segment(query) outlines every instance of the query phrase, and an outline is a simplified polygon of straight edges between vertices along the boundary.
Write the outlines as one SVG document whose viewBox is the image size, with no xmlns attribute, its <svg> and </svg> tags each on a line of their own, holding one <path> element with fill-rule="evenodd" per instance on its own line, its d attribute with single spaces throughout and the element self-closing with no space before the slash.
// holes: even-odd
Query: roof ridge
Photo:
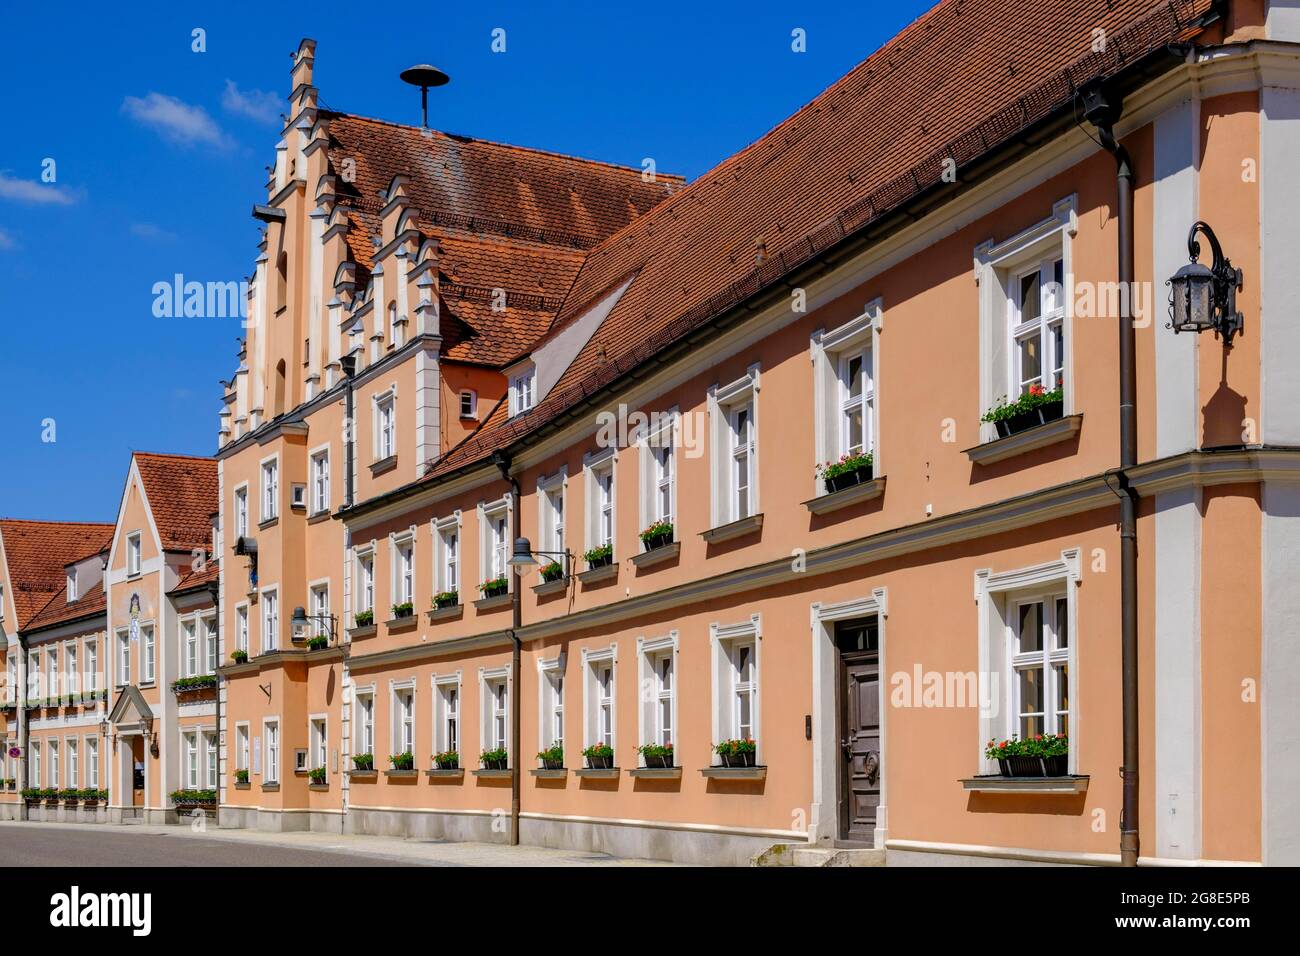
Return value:
<svg viewBox="0 0 1300 956">
<path fill-rule="evenodd" d="M 190 455 L 178 453 L 158 452 L 139 450 L 132 450 L 132 456 L 144 456 L 154 458 L 166 458 L 199 461 L 207 461 L 215 464 L 217 460 L 214 456 Z"/>
<path fill-rule="evenodd" d="M 39 519 L 8 517 L 0 517 L 0 524 L 14 523 L 19 524 L 67 527 L 94 527 L 111 529 L 116 526 L 114 522 L 80 521 L 61 519 Z"/>
</svg>

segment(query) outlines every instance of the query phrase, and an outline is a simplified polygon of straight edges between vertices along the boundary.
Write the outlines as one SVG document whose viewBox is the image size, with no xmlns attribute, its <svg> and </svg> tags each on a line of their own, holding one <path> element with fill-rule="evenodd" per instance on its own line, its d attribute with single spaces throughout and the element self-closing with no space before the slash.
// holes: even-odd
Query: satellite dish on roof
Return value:
<svg viewBox="0 0 1300 956">
<path fill-rule="evenodd" d="M 419 64 L 402 71 L 399 76 L 401 80 L 409 84 L 420 88 L 422 100 L 422 127 L 427 128 L 427 92 L 429 88 L 442 86 L 448 83 L 450 78 L 445 72 L 431 65 L 425 64 Z"/>
</svg>

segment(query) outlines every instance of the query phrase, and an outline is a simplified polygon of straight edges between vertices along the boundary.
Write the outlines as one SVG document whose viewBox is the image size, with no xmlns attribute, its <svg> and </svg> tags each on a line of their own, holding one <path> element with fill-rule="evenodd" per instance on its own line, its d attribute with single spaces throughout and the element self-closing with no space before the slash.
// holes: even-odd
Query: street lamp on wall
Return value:
<svg viewBox="0 0 1300 956">
<path fill-rule="evenodd" d="M 307 615 L 303 607 L 298 605 L 294 610 L 290 620 L 293 641 L 300 642 L 307 640 L 312 622 L 328 630 L 328 637 L 331 644 L 336 643 L 337 625 L 337 617 L 331 614 L 319 614 Z"/>
<path fill-rule="evenodd" d="M 1225 348 L 1230 349 L 1233 336 L 1243 329 L 1243 315 L 1236 310 L 1235 295 L 1242 288 L 1243 274 L 1223 253 L 1217 237 L 1209 225 L 1198 220 L 1191 228 L 1188 237 L 1189 264 L 1182 267 L 1167 283 L 1171 287 L 1170 326 L 1176 333 L 1185 331 L 1197 333 L 1210 330 L 1223 339 Z M 1200 231 L 1211 245 L 1212 263 L 1208 268 L 1199 262 L 1200 244 L 1196 238 Z"/>
<path fill-rule="evenodd" d="M 562 552 L 556 552 L 536 551 L 532 549 L 530 539 L 523 537 L 516 537 L 512 555 L 507 564 L 514 568 L 517 574 L 524 574 L 527 569 L 536 565 L 538 556 L 557 558 L 563 558 L 563 576 L 567 579 L 570 575 L 570 564 L 572 557 L 571 553 L 566 550 Z"/>
</svg>

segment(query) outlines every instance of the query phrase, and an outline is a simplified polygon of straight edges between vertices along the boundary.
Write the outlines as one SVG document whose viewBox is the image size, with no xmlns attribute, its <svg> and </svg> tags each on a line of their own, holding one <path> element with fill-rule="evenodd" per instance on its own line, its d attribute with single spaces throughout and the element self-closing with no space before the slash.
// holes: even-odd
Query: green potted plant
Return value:
<svg viewBox="0 0 1300 956">
<path fill-rule="evenodd" d="M 1037 741 L 1040 751 L 1045 775 L 1049 777 L 1062 776 L 1068 774 L 1068 736 L 1064 734 L 1047 734 Z"/>
<path fill-rule="evenodd" d="M 366 610 L 360 611 L 354 613 L 354 623 L 357 628 L 368 627 L 374 623 L 374 610 Z"/>
<path fill-rule="evenodd" d="M 329 646 L 329 638 L 323 634 L 318 634 L 308 639 L 306 646 L 309 651 L 314 651 L 324 649 Z"/>
<path fill-rule="evenodd" d="M 483 769 L 494 770 L 504 770 L 508 768 L 508 751 L 504 748 L 493 748 L 484 750 L 480 754 L 480 762 Z"/>
<path fill-rule="evenodd" d="M 583 556 L 588 568 L 593 569 L 603 567 L 612 563 L 613 549 L 612 544 L 605 544 L 586 550 Z"/>
<path fill-rule="evenodd" d="M 990 740 L 986 746 L 985 754 L 988 759 L 997 759 L 1002 776 L 1015 777 L 1043 777 L 1043 765 L 1036 742 L 1021 740 L 1014 736 L 1009 739 L 1000 741 Z"/>
<path fill-rule="evenodd" d="M 433 602 L 435 609 L 441 609 L 456 606 L 459 602 L 458 590 L 449 590 L 438 593 L 434 598 Z"/>
<path fill-rule="evenodd" d="M 504 575 L 487 580 L 478 586 L 483 598 L 490 598 L 506 594 L 508 591 L 508 578 Z"/>
<path fill-rule="evenodd" d="M 239 769 L 235 771 L 235 780 L 237 784 L 244 785 L 249 784 L 250 774 L 249 769 Z"/>
<path fill-rule="evenodd" d="M 640 539 L 646 551 L 651 551 L 672 543 L 673 539 L 674 529 L 672 522 L 664 520 L 660 520 L 652 523 L 639 534 Z"/>
<path fill-rule="evenodd" d="M 548 749 L 538 752 L 537 757 L 542 763 L 544 769 L 563 769 L 563 746 L 561 742 L 557 741 Z"/>
<path fill-rule="evenodd" d="M 352 756 L 353 765 L 355 770 L 364 771 L 372 771 L 374 768 L 374 758 L 372 753 L 365 753 Z"/>
<path fill-rule="evenodd" d="M 588 769 L 612 769 L 614 750 L 610 745 L 603 743 L 597 743 L 584 748 L 581 755 L 587 760 Z"/>
<path fill-rule="evenodd" d="M 563 567 L 557 562 L 553 560 L 542 566 L 540 571 L 543 582 L 548 583 L 553 581 L 560 580 L 563 576 Z"/>
<path fill-rule="evenodd" d="M 454 770 L 459 769 L 459 755 L 457 750 L 449 750 L 438 753 L 433 756 L 433 762 L 437 769 L 442 770 Z"/>
<path fill-rule="evenodd" d="M 819 475 L 827 492 L 832 493 L 871 480 L 873 476 L 873 455 L 870 451 L 852 455 L 844 455 L 837 461 L 827 462 L 819 466 Z"/>
<path fill-rule="evenodd" d="M 414 769 L 414 759 L 411 751 L 406 751 L 405 753 L 390 755 L 390 762 L 393 770 L 408 771 Z"/>
<path fill-rule="evenodd" d="M 323 785 L 326 783 L 327 771 L 325 767 L 312 768 L 309 772 L 309 780 L 311 785 Z"/>
<path fill-rule="evenodd" d="M 756 743 L 751 737 L 742 739 L 730 739 L 722 741 L 714 746 L 714 752 L 721 758 L 723 767 L 755 767 L 756 755 Z"/>
<path fill-rule="evenodd" d="M 241 649 L 237 649 L 232 652 L 231 655 L 232 662 L 237 665 L 246 664 L 249 659 L 248 651 Z"/>
<path fill-rule="evenodd" d="M 413 615 L 414 609 L 413 602 L 409 601 L 397 603 L 392 605 L 392 612 L 395 619 L 407 618 Z"/>
<path fill-rule="evenodd" d="M 1043 385 L 1036 383 L 1028 387 L 1027 391 L 1012 402 L 1004 400 L 984 413 L 980 421 L 994 424 L 1000 438 L 1061 418 L 1063 414 L 1063 389 L 1059 387 L 1049 391 Z"/>
<path fill-rule="evenodd" d="M 671 743 L 661 745 L 650 743 L 638 747 L 637 751 L 643 757 L 646 768 L 670 768 L 674 766 L 674 751 Z"/>
</svg>

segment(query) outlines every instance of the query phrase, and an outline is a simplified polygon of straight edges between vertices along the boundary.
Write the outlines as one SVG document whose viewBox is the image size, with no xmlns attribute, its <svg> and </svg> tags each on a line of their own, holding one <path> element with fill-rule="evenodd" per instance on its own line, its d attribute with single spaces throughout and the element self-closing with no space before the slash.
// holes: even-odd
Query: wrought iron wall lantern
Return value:
<svg viewBox="0 0 1300 956">
<path fill-rule="evenodd" d="M 1231 349 L 1232 337 L 1243 329 L 1243 315 L 1236 310 L 1235 295 L 1242 288 L 1243 274 L 1225 257 L 1214 231 L 1204 221 L 1197 221 L 1191 228 L 1188 237 L 1189 264 L 1182 267 L 1167 283 L 1171 287 L 1170 326 L 1175 332 L 1201 332 L 1210 330 L 1223 339 L 1225 347 Z M 1208 268 L 1199 262 L 1200 244 L 1197 238 L 1198 231 L 1204 235 L 1211 248 L 1212 262 Z"/>
</svg>

